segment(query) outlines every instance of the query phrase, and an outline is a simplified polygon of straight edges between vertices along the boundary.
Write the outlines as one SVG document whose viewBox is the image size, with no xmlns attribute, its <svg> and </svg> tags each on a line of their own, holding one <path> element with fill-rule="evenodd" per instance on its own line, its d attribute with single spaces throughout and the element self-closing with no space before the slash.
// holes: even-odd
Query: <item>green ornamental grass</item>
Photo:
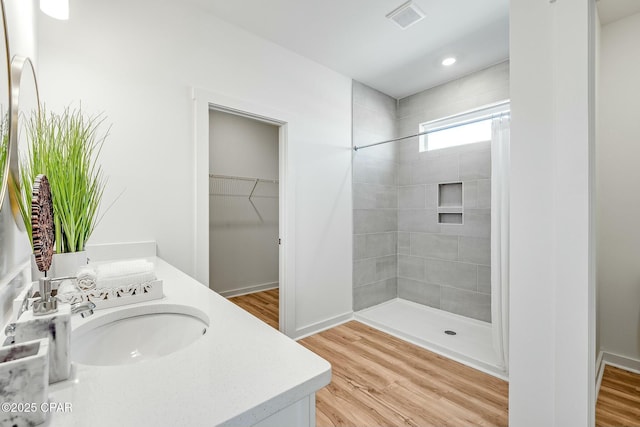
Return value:
<svg viewBox="0 0 640 427">
<path fill-rule="evenodd" d="M 32 244 L 31 215 L 31 198 L 33 181 L 38 174 L 45 174 L 50 182 L 54 214 L 56 243 L 55 248 L 56 253 L 76 252 L 85 250 L 85 246 L 97 223 L 97 215 L 106 182 L 101 167 L 96 162 L 108 133 L 98 134 L 98 129 L 105 119 L 102 115 L 88 117 L 83 114 L 81 108 L 73 109 L 67 107 L 61 115 L 44 109 L 40 112 L 34 111 L 26 121 L 25 130 L 29 144 L 26 157 L 21 160 L 21 195 L 19 202 L 21 215 Z"/>
</svg>

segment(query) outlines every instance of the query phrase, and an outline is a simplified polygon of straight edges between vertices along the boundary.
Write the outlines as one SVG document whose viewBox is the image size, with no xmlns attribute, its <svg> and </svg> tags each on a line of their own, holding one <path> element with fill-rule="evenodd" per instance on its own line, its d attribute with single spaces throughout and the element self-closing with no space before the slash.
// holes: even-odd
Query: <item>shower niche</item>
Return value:
<svg viewBox="0 0 640 427">
<path fill-rule="evenodd" d="M 442 183 L 438 184 L 438 224 L 463 224 L 463 182 L 450 182 L 448 183 Z"/>
</svg>

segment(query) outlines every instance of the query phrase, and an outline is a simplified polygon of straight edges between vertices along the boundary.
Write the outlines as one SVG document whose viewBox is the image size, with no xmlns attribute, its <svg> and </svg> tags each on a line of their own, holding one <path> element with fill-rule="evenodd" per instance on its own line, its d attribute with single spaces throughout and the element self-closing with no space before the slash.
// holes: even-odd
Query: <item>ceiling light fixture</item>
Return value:
<svg viewBox="0 0 640 427">
<path fill-rule="evenodd" d="M 456 61 L 456 58 L 454 57 L 447 57 L 449 58 L 445 58 L 442 62 L 442 65 L 445 66 L 449 66 L 453 65 Z"/>
<path fill-rule="evenodd" d="M 40 10 L 44 13 L 56 19 L 61 20 L 69 20 L 69 0 L 40 0 Z"/>
<path fill-rule="evenodd" d="M 409 0 L 385 16 L 389 19 L 396 23 L 400 28 L 405 29 L 416 23 L 424 18 L 425 14 L 418 6 L 414 4 L 412 0 Z"/>
</svg>

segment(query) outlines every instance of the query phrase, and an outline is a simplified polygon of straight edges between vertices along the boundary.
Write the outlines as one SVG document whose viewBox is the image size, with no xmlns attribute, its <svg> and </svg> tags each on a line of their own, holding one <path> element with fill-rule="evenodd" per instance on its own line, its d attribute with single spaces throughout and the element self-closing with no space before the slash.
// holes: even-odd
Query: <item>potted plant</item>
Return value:
<svg viewBox="0 0 640 427">
<path fill-rule="evenodd" d="M 50 275 L 54 277 L 75 275 L 79 266 L 87 263 L 85 246 L 97 223 L 97 216 L 105 185 L 103 172 L 97 160 L 108 132 L 99 135 L 98 129 L 105 119 L 101 116 L 86 116 L 80 108 L 72 109 L 68 107 L 60 114 L 45 111 L 33 112 L 26 122 L 25 128 L 28 144 L 26 156 L 21 161 L 21 182 L 19 202 L 19 209 L 28 235 L 33 245 L 31 225 L 31 196 L 34 179 L 39 174 L 45 174 L 50 182 L 54 215 L 55 231 L 55 254 Z"/>
</svg>

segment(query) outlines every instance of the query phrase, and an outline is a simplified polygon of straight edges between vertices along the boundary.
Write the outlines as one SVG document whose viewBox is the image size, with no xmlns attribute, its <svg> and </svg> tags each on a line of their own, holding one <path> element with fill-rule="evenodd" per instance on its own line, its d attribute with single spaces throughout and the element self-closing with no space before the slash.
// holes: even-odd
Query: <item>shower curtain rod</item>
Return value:
<svg viewBox="0 0 640 427">
<path fill-rule="evenodd" d="M 454 124 L 437 127 L 415 134 L 407 136 L 396 138 L 374 143 L 361 146 L 353 146 L 354 151 L 379 145 L 408 139 L 450 129 L 487 120 L 488 119 L 511 114 L 508 111 L 506 112 L 494 113 L 485 115 L 481 117 L 460 122 Z M 466 115 L 470 113 L 464 113 L 464 114 L 452 116 L 442 120 L 449 120 L 454 119 L 457 117 Z M 505 105 L 508 105 L 508 102 L 491 106 L 491 109 Z"/>
</svg>

